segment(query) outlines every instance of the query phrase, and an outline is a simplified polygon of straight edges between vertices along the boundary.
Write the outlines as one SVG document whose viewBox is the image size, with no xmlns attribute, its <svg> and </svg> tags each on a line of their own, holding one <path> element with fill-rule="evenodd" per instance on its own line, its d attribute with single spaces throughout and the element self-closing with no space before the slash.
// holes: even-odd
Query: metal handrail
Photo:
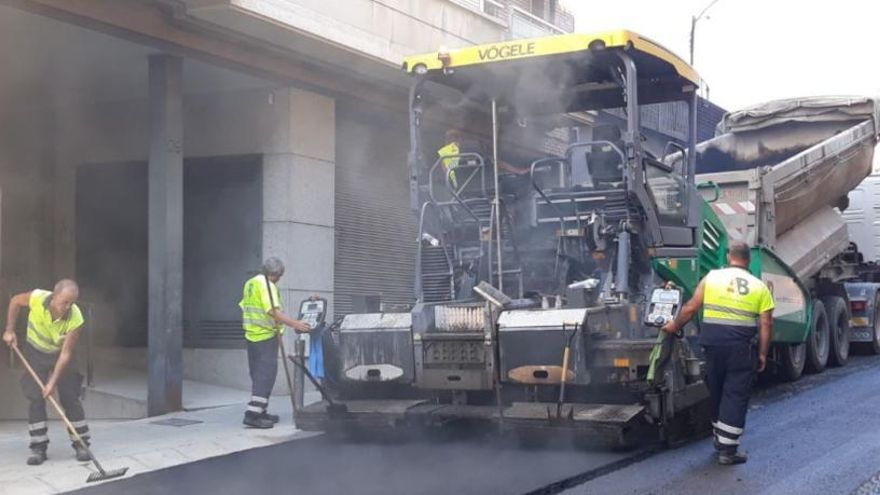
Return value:
<svg viewBox="0 0 880 495">
<path fill-rule="evenodd" d="M 537 183 L 534 176 L 536 170 L 539 165 L 543 165 L 547 163 L 559 163 L 564 166 L 566 162 L 562 159 L 556 158 L 545 158 L 543 159 L 535 160 L 530 166 L 530 180 L 531 184 L 535 190 L 547 204 L 551 206 L 555 211 L 560 220 L 560 227 L 564 232 L 565 224 L 564 215 L 560 209 L 549 199 Z"/>
<path fill-rule="evenodd" d="M 481 155 L 477 153 L 462 153 L 462 154 L 439 157 L 430 168 L 428 176 L 428 191 L 431 201 L 440 204 L 441 202 L 436 199 L 434 192 L 434 183 L 433 179 L 437 168 L 442 164 L 443 160 L 448 159 L 475 158 L 478 163 L 474 165 L 459 165 L 447 171 L 446 178 L 447 188 L 451 191 L 453 188 L 450 181 L 450 172 L 472 168 L 474 169 L 459 189 L 459 191 L 468 185 L 478 170 L 481 172 L 481 188 L 484 196 L 486 195 L 485 182 L 485 161 Z"/>
<path fill-rule="evenodd" d="M 685 147 L 678 143 L 673 141 L 668 141 L 664 147 L 663 160 L 670 156 L 669 149 L 676 149 L 680 151 L 682 155 L 682 159 L 684 160 L 687 158 L 688 152 Z"/>
<path fill-rule="evenodd" d="M 422 237 L 425 233 L 425 216 L 429 206 L 433 208 L 435 212 L 439 212 L 437 204 L 431 201 L 426 201 L 422 206 L 422 210 L 419 216 L 419 236 L 416 242 L 418 247 L 416 249 L 416 266 L 415 283 L 416 301 L 420 302 L 425 298 L 424 284 L 422 278 Z M 450 293 L 455 293 L 455 282 L 453 279 L 452 262 L 449 258 L 449 254 L 444 248 L 443 252 L 446 257 L 446 263 L 449 267 L 449 277 Z"/>
<path fill-rule="evenodd" d="M 450 178 L 455 169 L 448 171 L 446 179 L 449 190 L 453 197 L 456 201 L 475 221 L 479 225 L 481 221 L 480 219 L 459 195 L 457 191 L 453 188 L 451 183 Z M 455 204 L 450 202 L 445 203 L 440 204 Z"/>
<path fill-rule="evenodd" d="M 622 150 L 613 142 L 606 140 L 599 140 L 595 141 L 586 141 L 574 143 L 566 148 L 565 155 L 571 164 L 573 152 L 579 149 L 586 148 L 592 148 L 598 146 L 608 146 L 620 157 L 622 167 L 626 167 L 627 161 L 626 156 Z M 573 197 L 572 199 L 575 220 L 577 221 L 577 227 L 580 232 L 583 228 L 580 216 L 577 212 L 576 207 Z M 628 176 L 625 172 L 623 175 L 624 184 L 628 184 Z M 584 240 L 581 236 L 581 252 L 584 252 Z M 591 181 L 593 180 L 591 173 L 587 170 Z"/>
<path fill-rule="evenodd" d="M 600 145 L 605 146 L 609 146 L 620 156 L 622 165 L 627 163 L 626 157 L 622 150 L 613 142 L 605 140 L 600 140 L 596 141 L 590 141 L 578 142 L 571 145 L 566 149 L 566 156 L 570 158 L 571 153 L 576 149 L 591 147 Z"/>
<path fill-rule="evenodd" d="M 439 216 L 439 208 L 437 204 L 431 201 L 427 201 L 423 205 L 421 209 L 419 221 L 419 227 L 417 243 L 417 255 L 415 271 L 415 291 L 417 302 L 421 302 L 424 298 L 422 265 L 423 245 L 424 226 L 425 218 L 427 210 L 431 207 L 435 209 Z M 446 249 L 444 247 L 444 253 L 447 259 L 447 264 L 449 267 L 450 286 L 451 294 L 454 294 L 454 272 L 452 268 L 452 262 Z"/>
<path fill-rule="evenodd" d="M 569 146 L 566 150 L 565 156 L 571 161 L 571 156 L 574 150 L 585 148 L 591 148 L 595 146 L 607 146 L 611 147 L 613 151 L 617 153 L 621 160 L 621 164 L 625 167 L 627 163 L 626 157 L 622 150 L 613 142 L 605 140 L 600 140 L 596 141 L 588 141 L 575 143 Z M 625 185 L 627 182 L 627 173 L 623 175 Z M 592 174 L 590 174 L 592 180 Z"/>
<path fill-rule="evenodd" d="M 481 220 L 479 218 L 460 196 L 459 192 L 467 186 L 479 170 L 481 177 L 481 188 L 483 197 L 487 196 L 485 185 L 485 163 L 481 155 L 474 153 L 464 153 L 457 155 L 452 155 L 438 158 L 430 170 L 428 178 L 428 190 L 430 200 L 438 206 L 445 206 L 455 204 L 459 205 L 479 224 Z M 434 185 L 433 178 L 437 169 L 441 164 L 443 159 L 461 158 L 464 157 L 476 158 L 478 163 L 474 165 L 459 165 L 446 171 L 445 181 L 447 189 L 455 200 L 454 202 L 448 201 L 437 201 L 434 192 Z M 461 171 L 469 168 L 475 169 L 458 189 L 452 185 L 452 176 L 457 171 Z"/>
</svg>

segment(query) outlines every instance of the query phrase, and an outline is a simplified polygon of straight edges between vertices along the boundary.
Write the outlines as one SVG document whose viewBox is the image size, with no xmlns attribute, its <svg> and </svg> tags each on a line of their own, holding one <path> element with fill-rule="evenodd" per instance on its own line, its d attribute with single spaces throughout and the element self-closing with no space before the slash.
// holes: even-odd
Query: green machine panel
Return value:
<svg viewBox="0 0 880 495">
<path fill-rule="evenodd" d="M 768 249 L 761 247 L 754 247 L 752 251 L 752 262 L 749 270 L 767 284 L 773 294 L 775 303 L 773 343 L 800 343 L 805 342 L 809 332 L 812 308 L 812 302 L 809 293 L 786 264 Z"/>
</svg>

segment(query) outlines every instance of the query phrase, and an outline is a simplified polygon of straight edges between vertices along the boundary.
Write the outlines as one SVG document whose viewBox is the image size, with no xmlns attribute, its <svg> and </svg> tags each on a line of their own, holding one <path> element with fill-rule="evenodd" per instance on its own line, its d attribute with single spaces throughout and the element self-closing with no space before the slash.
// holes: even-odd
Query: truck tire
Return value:
<svg viewBox="0 0 880 495">
<path fill-rule="evenodd" d="M 799 344 L 778 344 L 776 347 L 778 362 L 777 375 L 781 380 L 789 382 L 797 381 L 801 376 L 804 370 L 806 359 L 806 342 Z"/>
<path fill-rule="evenodd" d="M 836 296 L 830 296 L 822 299 L 828 319 L 829 326 L 830 348 L 828 364 L 832 366 L 844 366 L 848 360 L 850 344 L 850 314 L 846 302 L 842 297 Z"/>
<path fill-rule="evenodd" d="M 812 319 L 810 329 L 810 333 L 806 342 L 807 350 L 805 367 L 807 372 L 812 373 L 820 373 L 825 370 L 829 356 L 830 342 L 828 318 L 823 304 L 820 300 L 816 299 L 813 303 Z"/>
</svg>

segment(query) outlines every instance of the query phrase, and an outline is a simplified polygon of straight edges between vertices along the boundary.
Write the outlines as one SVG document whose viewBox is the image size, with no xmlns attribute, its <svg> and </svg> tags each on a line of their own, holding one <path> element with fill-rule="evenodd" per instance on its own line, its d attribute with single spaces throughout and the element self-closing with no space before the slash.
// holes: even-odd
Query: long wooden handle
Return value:
<svg viewBox="0 0 880 495">
<path fill-rule="evenodd" d="M 287 385 L 290 396 L 292 409 L 292 413 L 294 416 L 294 423 L 297 410 L 294 394 L 294 388 L 288 365 L 286 358 L 286 353 L 283 342 L 283 335 L 279 335 L 277 336 L 279 347 L 279 353 L 280 353 Z"/>
<path fill-rule="evenodd" d="M 47 398 L 64 422 L 71 433 L 81 445 L 85 445 L 85 443 L 66 416 L 63 410 L 51 394 Z M 45 385 L 24 356 L 17 345 L 13 345 L 12 348 L 27 370 L 32 377 L 40 387 L 41 391 L 45 391 Z"/>
<path fill-rule="evenodd" d="M 566 383 L 570 356 L 570 347 L 566 346 L 564 349 L 562 369 L 562 373 L 560 379 L 561 384 Z"/>
</svg>

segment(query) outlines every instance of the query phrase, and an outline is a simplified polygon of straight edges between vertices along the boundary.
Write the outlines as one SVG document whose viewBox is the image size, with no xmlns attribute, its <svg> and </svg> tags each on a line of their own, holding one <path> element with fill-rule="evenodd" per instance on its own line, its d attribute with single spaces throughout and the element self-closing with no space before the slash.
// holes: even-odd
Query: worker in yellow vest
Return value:
<svg viewBox="0 0 880 495">
<path fill-rule="evenodd" d="M 26 342 L 19 348 L 45 385 L 44 389 L 28 374 L 24 375 L 21 381 L 24 394 L 29 401 L 28 422 L 31 455 L 27 460 L 27 465 L 39 465 L 47 460 L 48 435 L 46 405 L 46 399 L 57 390 L 60 403 L 76 431 L 86 443 L 90 439 L 89 431 L 80 397 L 83 377 L 72 363 L 76 344 L 81 334 L 84 321 L 81 311 L 75 303 L 79 296 L 78 286 L 73 280 L 63 279 L 56 284 L 53 291 L 37 289 L 15 295 L 9 303 L 6 325 L 3 337 L 4 342 L 11 347 L 19 346 L 14 327 L 21 309 L 29 308 Z M 71 435 L 72 444 L 77 460 L 83 462 L 91 460 L 89 454 Z"/>
<path fill-rule="evenodd" d="M 492 156 L 478 140 L 465 138 L 463 132 L 456 128 L 449 128 L 445 134 L 445 144 L 437 152 L 438 156 L 442 159 L 443 169 L 448 174 L 450 183 L 455 188 L 459 188 L 458 178 L 454 170 L 459 166 L 462 154 L 477 154 L 481 156 L 484 164 L 489 165 L 492 163 Z M 519 168 L 514 166 L 502 160 L 499 160 L 500 170 L 513 174 L 522 175 L 529 173 L 529 169 Z M 487 178 L 492 176 L 487 174 Z"/>
<path fill-rule="evenodd" d="M 309 332 L 311 327 L 305 322 L 294 319 L 284 313 L 279 292 L 276 285 L 284 273 L 285 267 L 279 259 L 273 257 L 265 260 L 260 273 L 247 281 L 244 286 L 242 299 L 239 304 L 242 312 L 244 334 L 246 339 L 249 371 L 252 383 L 251 398 L 247 406 L 243 422 L 247 426 L 257 428 L 272 428 L 279 419 L 277 415 L 269 414 L 267 410 L 271 392 L 274 386 L 278 370 L 278 339 L 282 337 L 284 325 L 288 326 L 300 332 Z"/>
<path fill-rule="evenodd" d="M 728 268 L 710 271 L 699 284 L 694 295 L 684 306 L 675 320 L 663 327 L 664 331 L 674 334 L 680 329 L 702 308 L 699 342 L 704 350 L 707 367 L 707 380 L 713 410 L 714 445 L 718 453 L 718 462 L 723 465 L 739 464 L 747 461 L 747 455 L 738 449 L 743 432 L 751 389 L 757 372 L 765 370 L 772 332 L 774 302 L 772 294 L 766 285 L 748 271 L 750 260 L 750 249 L 744 242 L 731 243 L 728 252 Z"/>
</svg>

